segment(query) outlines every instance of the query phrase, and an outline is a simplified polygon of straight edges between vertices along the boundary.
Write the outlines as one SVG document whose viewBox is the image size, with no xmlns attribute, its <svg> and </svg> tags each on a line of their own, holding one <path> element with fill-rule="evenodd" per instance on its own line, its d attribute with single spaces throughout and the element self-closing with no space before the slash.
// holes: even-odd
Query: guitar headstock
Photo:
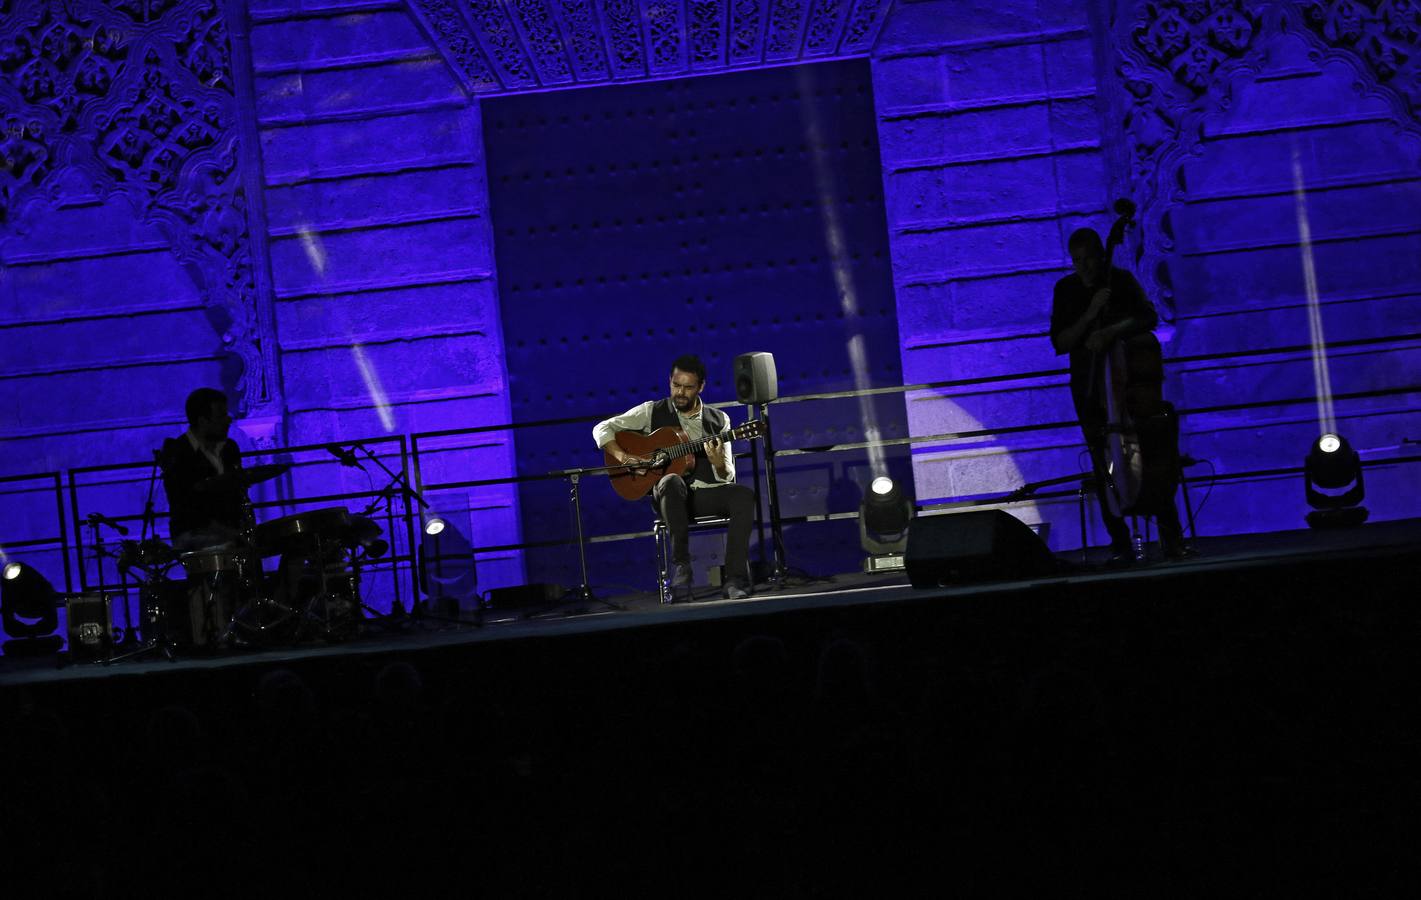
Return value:
<svg viewBox="0 0 1421 900">
<path fill-rule="evenodd" d="M 731 435 L 731 439 L 736 440 L 747 440 L 757 438 L 763 436 L 764 432 L 764 424 L 762 420 L 750 420 L 732 429 Z"/>
<path fill-rule="evenodd" d="M 1120 198 L 1113 204 L 1113 210 L 1117 214 L 1117 218 L 1113 223 L 1106 240 L 1106 256 L 1109 260 L 1114 248 L 1120 246 L 1123 241 L 1125 231 L 1133 224 L 1136 211 L 1136 204 L 1127 198 Z"/>
</svg>

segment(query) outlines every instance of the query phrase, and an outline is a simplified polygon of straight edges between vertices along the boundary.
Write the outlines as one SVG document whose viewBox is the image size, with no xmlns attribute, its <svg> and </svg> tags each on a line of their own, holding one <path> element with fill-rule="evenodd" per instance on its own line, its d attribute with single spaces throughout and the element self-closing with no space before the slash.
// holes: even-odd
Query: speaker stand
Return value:
<svg viewBox="0 0 1421 900">
<path fill-rule="evenodd" d="M 768 402 L 759 404 L 757 418 L 763 422 L 763 432 L 766 478 L 768 492 L 773 558 L 773 566 L 768 580 L 775 589 L 783 587 L 787 580 L 787 568 L 784 548 L 772 434 Z"/>
</svg>

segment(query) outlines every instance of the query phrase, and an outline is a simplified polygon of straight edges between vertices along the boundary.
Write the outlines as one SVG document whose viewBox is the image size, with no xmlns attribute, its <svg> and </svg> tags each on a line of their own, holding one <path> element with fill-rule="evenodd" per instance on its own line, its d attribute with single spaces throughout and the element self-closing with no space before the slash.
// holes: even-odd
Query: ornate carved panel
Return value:
<svg viewBox="0 0 1421 900">
<path fill-rule="evenodd" d="M 478 39 L 501 74 L 505 85 L 512 87 L 535 86 L 538 82 L 533 72 L 528 53 L 515 31 L 507 15 L 503 4 L 496 0 L 465 0 L 465 9 L 474 25 Z"/>
<path fill-rule="evenodd" d="M 471 92 L 498 93 L 570 84 L 592 84 L 803 59 L 860 56 L 869 53 L 891 8 L 891 0 L 410 0 L 407 4 Z"/>
<path fill-rule="evenodd" d="M 870 49 L 888 14 L 891 0 L 856 0 L 848 19 L 840 45 L 842 52 L 860 52 Z"/>
<path fill-rule="evenodd" d="M 645 17 L 650 54 L 649 59 L 651 71 L 658 73 L 684 71 L 685 67 L 683 44 L 684 23 L 681 18 L 680 0 L 645 0 Z"/>
<path fill-rule="evenodd" d="M 804 39 L 804 49 L 807 54 L 820 54 L 833 52 L 843 25 L 844 14 L 849 6 L 848 0 L 814 0 L 810 10 L 807 29 Z"/>
<path fill-rule="evenodd" d="M 691 65 L 698 68 L 723 64 L 725 60 L 724 8 L 718 0 L 688 0 L 689 34 Z"/>
<path fill-rule="evenodd" d="M 1173 318 L 1175 301 L 1169 262 L 1175 250 L 1170 215 L 1185 199 L 1180 177 L 1184 164 L 1200 152 L 1204 119 L 1232 104 L 1231 80 L 1259 69 L 1261 48 L 1270 36 L 1289 32 L 1307 41 L 1313 61 L 1340 60 L 1355 71 L 1358 92 L 1387 100 L 1399 127 L 1421 135 L 1421 6 L 1409 0 L 1278 0 L 1266 3 L 1247 3 L 1237 0 L 1127 0 L 1117 6 L 1104 50 L 1111 57 L 1116 77 L 1104 86 L 1113 93 L 1109 106 L 1121 136 L 1118 150 L 1123 166 L 1111 188 L 1138 200 L 1142 223 L 1150 236 L 1139 261 L 1139 270 L 1154 283 L 1147 286 L 1163 303 L 1165 318 Z"/>
<path fill-rule="evenodd" d="M 770 7 L 765 45 L 765 54 L 767 58 L 780 59 L 797 55 L 800 41 L 800 33 L 806 7 L 806 0 L 770 0 Z"/>
<path fill-rule="evenodd" d="M 608 76 L 607 58 L 599 28 L 599 21 L 591 0 L 557 0 L 557 6 L 573 65 L 579 79 L 589 81 L 605 80 Z"/>
<path fill-rule="evenodd" d="M 1312 0 L 1302 4 L 1302 20 L 1319 45 L 1319 52 L 1327 56 L 1347 58 L 1378 88 L 1395 92 L 1395 100 L 1405 100 L 1404 111 L 1414 119 L 1421 110 L 1421 3 L 1411 0 Z"/>
<path fill-rule="evenodd" d="M 731 61 L 742 62 L 760 60 L 764 28 L 764 4 L 759 0 L 729 0 L 731 17 L 731 34 L 730 55 Z"/>
<path fill-rule="evenodd" d="M 238 149 L 231 46 L 223 13 L 216 0 L 114 0 L 82 7 L 35 0 L 5 0 L 0 27 L 0 121 L 4 122 L 3 166 L 0 170 L 0 229 L 18 220 L 30 204 L 53 204 L 63 200 L 57 172 L 78 173 L 102 195 L 123 194 L 143 220 L 157 224 L 223 326 L 222 343 L 244 363 L 237 387 L 244 411 L 257 411 L 271 405 L 275 381 L 269 347 L 264 351 L 257 319 L 258 300 L 245 193 L 237 176 Z"/>
<path fill-rule="evenodd" d="M 642 11 L 636 0 L 601 0 L 602 21 L 606 30 L 606 39 L 611 51 L 612 66 L 615 74 L 624 76 L 644 74 L 643 63 L 643 46 L 640 26 Z"/>
<path fill-rule="evenodd" d="M 466 21 L 456 9 L 453 0 L 413 0 L 412 7 L 455 71 L 472 90 L 479 91 L 497 90 L 500 85 L 483 55 Z"/>
<path fill-rule="evenodd" d="M 572 80 L 572 70 L 556 22 L 548 5 L 542 0 L 511 0 L 510 5 L 515 12 L 522 36 L 536 67 L 540 79 L 545 83 L 562 83 Z"/>
</svg>

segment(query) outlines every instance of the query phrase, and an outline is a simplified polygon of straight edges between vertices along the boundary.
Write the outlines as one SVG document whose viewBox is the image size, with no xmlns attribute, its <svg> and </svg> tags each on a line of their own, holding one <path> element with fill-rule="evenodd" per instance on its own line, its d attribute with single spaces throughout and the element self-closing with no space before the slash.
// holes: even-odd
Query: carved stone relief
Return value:
<svg viewBox="0 0 1421 900">
<path fill-rule="evenodd" d="M 243 412 L 270 408 L 276 386 L 270 348 L 264 350 L 257 318 L 258 301 L 245 194 L 237 173 L 238 144 L 231 47 L 222 11 L 215 0 L 113 0 L 84 9 L 37 0 L 5 0 L 0 27 L 0 118 L 4 124 L 3 167 L 0 171 L 0 227 L 13 227 L 30 204 L 52 204 L 63 200 L 55 174 L 61 168 L 80 172 L 101 195 L 123 194 L 145 220 L 157 224 L 224 327 L 221 342 L 245 364 L 236 387 Z"/>
<path fill-rule="evenodd" d="M 762 19 L 764 10 L 760 0 L 730 0 L 731 8 L 731 38 L 730 56 L 732 60 L 741 61 L 759 58 L 763 25 Z"/>
<path fill-rule="evenodd" d="M 635 0 L 601 0 L 601 10 L 611 52 L 614 72 L 619 75 L 638 74 L 642 72 L 643 49 L 640 29 L 641 9 Z"/>
<path fill-rule="evenodd" d="M 467 23 L 455 8 L 453 0 L 413 0 L 412 7 L 461 79 L 474 91 L 496 90 L 500 85 L 483 55 Z"/>
<path fill-rule="evenodd" d="M 506 14 L 504 5 L 497 0 L 465 0 L 466 9 L 476 27 L 478 36 L 494 62 L 503 73 L 505 84 L 511 87 L 536 85 L 537 81 L 526 53 Z"/>
<path fill-rule="evenodd" d="M 645 0 L 645 17 L 650 48 L 650 64 L 653 72 L 679 69 L 682 43 L 682 29 L 680 0 Z"/>
<path fill-rule="evenodd" d="M 722 49 L 724 42 L 722 6 L 717 0 L 688 0 L 691 64 L 698 67 L 722 62 Z"/>
<path fill-rule="evenodd" d="M 531 55 L 543 83 L 557 83 L 571 80 L 571 67 L 552 12 L 543 0 L 512 0 L 511 6 L 516 12 Z"/>
<path fill-rule="evenodd" d="M 779 57 L 794 53 L 798 50 L 799 36 L 799 28 L 804 15 L 804 0 L 771 0 L 768 34 L 765 43 L 766 56 Z"/>
<path fill-rule="evenodd" d="M 1108 84 L 1110 115 L 1117 123 L 1125 171 L 1115 176 L 1112 191 L 1131 195 L 1139 205 L 1141 222 L 1149 236 L 1136 262 L 1167 321 L 1174 318 L 1175 302 L 1169 262 L 1175 248 L 1170 213 L 1187 199 L 1179 179 L 1183 165 L 1201 151 L 1203 120 L 1231 105 L 1231 81 L 1259 70 L 1259 49 L 1269 36 L 1285 32 L 1299 35 L 1309 42 L 1312 58 L 1345 61 L 1357 74 L 1356 88 L 1363 94 L 1384 97 L 1392 106 L 1398 126 L 1421 134 L 1417 115 L 1421 92 L 1418 57 L 1421 53 L 1421 6 L 1410 0 L 1280 0 L 1268 3 L 1246 3 L 1241 0 L 1132 0 L 1119 5 L 1107 37 L 1116 77 Z"/>
<path fill-rule="evenodd" d="M 572 83 L 589 84 L 802 58 L 828 58 L 867 54 L 891 8 L 891 0 L 409 0 L 409 7 L 470 91 L 481 93 L 513 91 Z"/>
<path fill-rule="evenodd" d="M 607 61 L 600 34 L 597 15 L 590 0 L 558 0 L 558 9 L 578 76 L 585 80 L 599 80 L 608 77 Z"/>
<path fill-rule="evenodd" d="M 1318 44 L 1319 53 L 1329 56 L 1344 54 L 1352 58 L 1355 67 L 1361 69 L 1378 88 L 1394 92 L 1396 100 L 1405 100 L 1404 111 L 1414 120 L 1421 111 L 1421 2 L 1410 0 L 1313 0 L 1302 4 L 1302 19 Z"/>
</svg>

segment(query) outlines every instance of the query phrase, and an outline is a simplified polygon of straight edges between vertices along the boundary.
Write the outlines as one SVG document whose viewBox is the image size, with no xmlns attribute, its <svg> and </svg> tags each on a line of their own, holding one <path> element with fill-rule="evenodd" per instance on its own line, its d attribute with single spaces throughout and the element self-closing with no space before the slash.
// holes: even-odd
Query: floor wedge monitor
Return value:
<svg viewBox="0 0 1421 900">
<path fill-rule="evenodd" d="M 917 589 L 1048 575 L 1059 570 L 1058 562 L 1036 533 L 1018 519 L 1000 510 L 981 510 L 916 518 L 909 529 L 905 561 L 911 584 Z"/>
</svg>

